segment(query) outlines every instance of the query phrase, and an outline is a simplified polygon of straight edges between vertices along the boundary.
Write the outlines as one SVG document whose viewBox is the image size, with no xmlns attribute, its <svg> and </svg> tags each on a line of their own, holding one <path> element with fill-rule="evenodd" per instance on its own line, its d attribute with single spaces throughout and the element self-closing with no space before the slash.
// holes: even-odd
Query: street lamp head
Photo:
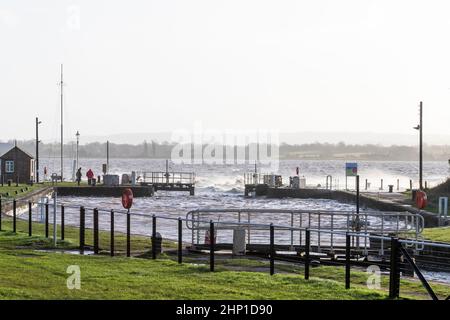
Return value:
<svg viewBox="0 0 450 320">
<path fill-rule="evenodd" d="M 413 129 L 418 130 L 420 130 L 420 125 L 416 125 L 418 126 L 413 127 Z"/>
</svg>

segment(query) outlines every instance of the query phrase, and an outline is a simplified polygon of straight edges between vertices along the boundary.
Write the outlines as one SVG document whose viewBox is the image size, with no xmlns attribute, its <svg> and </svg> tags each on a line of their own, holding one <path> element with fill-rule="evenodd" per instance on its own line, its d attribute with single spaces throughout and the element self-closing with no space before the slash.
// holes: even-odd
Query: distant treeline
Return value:
<svg viewBox="0 0 450 320">
<path fill-rule="evenodd" d="M 311 159 L 326 160 L 339 159 L 372 160 L 416 160 L 418 157 L 418 146 L 385 146 L 369 144 L 363 145 L 350 145 L 342 142 L 337 144 L 323 143 L 313 143 L 309 144 L 293 145 L 282 143 L 279 147 L 279 155 L 280 159 Z M 153 141 L 149 142 L 145 141 L 140 144 L 120 144 L 110 143 L 109 150 L 111 158 L 144 158 L 167 159 L 171 158 L 172 150 L 176 144 L 165 142 L 160 143 Z M 450 145 L 441 146 L 429 145 L 424 145 L 424 160 L 448 161 L 450 158 Z M 79 158 L 106 158 L 106 143 L 90 143 L 79 146 Z M 60 147 L 58 143 L 40 143 L 40 157 L 59 157 L 60 153 Z M 35 154 L 35 141 L 17 141 L 18 145 L 31 154 Z M 64 151 L 65 157 L 74 158 L 76 153 L 76 145 L 73 143 L 65 145 Z M 235 153 L 242 152 L 244 147 L 235 147 Z M 3 144 L 3 149 L 5 149 L 5 143 L 0 143 L 0 148 Z M 247 154 L 250 146 L 245 146 Z M 8 144 L 13 144 L 13 141 L 9 141 Z"/>
</svg>

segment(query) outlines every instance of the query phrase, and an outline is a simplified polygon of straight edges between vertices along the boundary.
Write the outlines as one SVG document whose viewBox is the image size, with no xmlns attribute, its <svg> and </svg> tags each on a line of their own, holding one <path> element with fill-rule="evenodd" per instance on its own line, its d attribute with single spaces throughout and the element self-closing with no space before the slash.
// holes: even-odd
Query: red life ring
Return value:
<svg viewBox="0 0 450 320">
<path fill-rule="evenodd" d="M 131 189 L 129 188 L 126 189 L 125 188 L 122 194 L 122 204 L 125 209 L 129 209 L 132 207 L 133 199 L 133 193 Z"/>
<path fill-rule="evenodd" d="M 417 191 L 416 196 L 416 204 L 417 208 L 422 209 L 424 209 L 427 205 L 427 196 L 425 192 L 423 191 Z"/>
</svg>

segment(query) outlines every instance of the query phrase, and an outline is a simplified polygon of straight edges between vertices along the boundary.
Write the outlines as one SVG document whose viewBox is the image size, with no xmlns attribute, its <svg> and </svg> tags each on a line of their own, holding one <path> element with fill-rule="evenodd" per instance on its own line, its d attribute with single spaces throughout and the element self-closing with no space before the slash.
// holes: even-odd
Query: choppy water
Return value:
<svg viewBox="0 0 450 320">
<path fill-rule="evenodd" d="M 254 164 L 218 165 L 207 164 L 199 165 L 181 165 L 170 163 L 170 171 L 192 171 L 196 173 L 196 183 L 197 188 L 220 192 L 239 192 L 243 190 L 244 184 L 243 176 L 245 172 L 254 171 Z M 370 190 L 379 190 L 382 178 L 385 190 L 389 184 L 396 186 L 399 179 L 401 189 L 409 188 L 409 180 L 413 179 L 414 187 L 418 185 L 418 163 L 409 161 L 360 161 L 358 170 L 363 188 L 367 178 L 370 185 Z M 279 169 L 276 173 L 281 174 L 285 183 L 289 181 L 289 176 L 294 176 L 297 165 L 300 169 L 300 175 L 305 176 L 307 184 L 312 186 L 325 185 L 326 175 L 332 175 L 334 187 L 345 188 L 345 161 L 335 160 L 280 160 Z M 131 173 L 131 171 L 165 171 L 165 160 L 135 159 L 110 159 L 110 172 L 116 174 Z M 443 181 L 450 176 L 449 165 L 446 161 L 439 162 L 434 161 L 432 162 L 424 162 L 424 179 L 432 186 Z M 102 163 L 106 163 L 105 159 L 80 159 L 79 164 L 82 168 L 84 174 L 90 167 L 96 175 L 101 174 Z M 50 159 L 43 158 L 40 162 L 41 173 L 44 167 L 48 167 L 48 174 L 60 171 L 60 163 L 58 158 Z M 71 178 L 73 163 L 71 159 L 66 159 L 64 169 L 66 178 Z M 270 167 L 261 166 L 257 169 L 262 173 L 267 173 L 271 171 Z M 348 187 L 354 187 L 354 179 L 349 178 Z"/>
</svg>

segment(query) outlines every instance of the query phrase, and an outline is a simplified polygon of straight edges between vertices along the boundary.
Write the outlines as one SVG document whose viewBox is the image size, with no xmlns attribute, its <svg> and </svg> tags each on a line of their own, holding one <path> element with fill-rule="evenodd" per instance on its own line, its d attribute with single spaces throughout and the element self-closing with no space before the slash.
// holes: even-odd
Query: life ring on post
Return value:
<svg viewBox="0 0 450 320">
<path fill-rule="evenodd" d="M 424 191 L 419 190 L 416 194 L 416 204 L 417 208 L 422 209 L 424 209 L 427 205 L 427 195 Z"/>
<path fill-rule="evenodd" d="M 129 188 L 125 189 L 124 188 L 122 195 L 122 204 L 125 209 L 129 209 L 132 207 L 133 199 L 133 193 L 131 189 Z"/>
</svg>

